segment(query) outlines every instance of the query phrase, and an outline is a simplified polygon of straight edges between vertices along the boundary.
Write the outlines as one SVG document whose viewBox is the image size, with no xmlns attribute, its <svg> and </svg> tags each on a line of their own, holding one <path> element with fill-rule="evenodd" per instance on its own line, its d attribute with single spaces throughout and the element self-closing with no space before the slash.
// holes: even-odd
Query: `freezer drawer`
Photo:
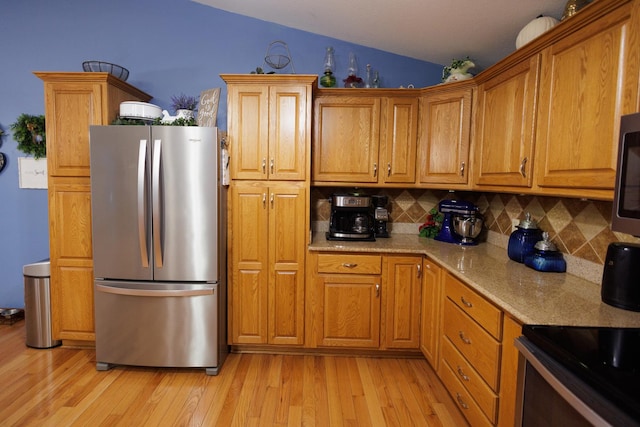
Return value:
<svg viewBox="0 0 640 427">
<path fill-rule="evenodd" d="M 113 365 L 128 365 L 158 367 L 205 367 L 208 374 L 216 374 L 219 363 L 219 309 L 218 304 L 219 284 L 195 284 L 120 282 L 96 280 L 95 287 L 96 360 L 98 370 L 107 370 Z"/>
</svg>

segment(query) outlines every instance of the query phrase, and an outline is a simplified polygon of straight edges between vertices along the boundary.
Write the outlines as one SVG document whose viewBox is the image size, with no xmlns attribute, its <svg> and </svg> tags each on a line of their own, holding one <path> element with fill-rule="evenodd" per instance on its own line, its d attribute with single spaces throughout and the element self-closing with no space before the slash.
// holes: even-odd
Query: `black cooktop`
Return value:
<svg viewBox="0 0 640 427">
<path fill-rule="evenodd" d="M 636 420 L 640 420 L 640 328 L 612 328 L 545 326 L 524 325 L 523 334 L 526 338 L 560 363 L 614 404 Z"/>
</svg>

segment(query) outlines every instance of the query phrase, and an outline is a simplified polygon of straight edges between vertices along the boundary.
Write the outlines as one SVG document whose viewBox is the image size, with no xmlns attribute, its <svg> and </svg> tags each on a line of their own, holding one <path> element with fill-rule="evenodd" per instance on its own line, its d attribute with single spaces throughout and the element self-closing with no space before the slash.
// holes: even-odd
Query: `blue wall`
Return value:
<svg viewBox="0 0 640 427">
<path fill-rule="evenodd" d="M 21 114 L 44 114 L 43 84 L 32 71 L 82 71 L 81 65 L 84 60 L 101 60 L 122 65 L 130 70 L 129 83 L 154 96 L 151 102 L 168 109 L 171 96 L 180 93 L 197 95 L 204 89 L 223 87 L 218 117 L 218 126 L 226 130 L 226 92 L 224 83 L 218 75 L 222 73 L 247 73 L 262 65 L 269 42 L 282 39 L 289 46 L 296 74 L 320 74 L 326 46 L 333 46 L 336 53 L 336 75 L 339 80 L 345 77 L 349 52 L 355 52 L 362 77 L 367 63 L 379 70 L 383 86 L 390 87 L 413 84 L 418 88 L 439 83 L 442 66 L 348 43 L 229 13 L 186 0 L 22 0 L 2 3 L 2 34 L 0 38 L 0 128 L 6 132 L 1 141 L 0 150 L 9 160 L 0 175 L 0 307 L 24 307 L 22 265 L 49 257 L 47 190 L 18 189 L 18 156 L 25 155 L 17 151 L 8 126 Z"/>
</svg>

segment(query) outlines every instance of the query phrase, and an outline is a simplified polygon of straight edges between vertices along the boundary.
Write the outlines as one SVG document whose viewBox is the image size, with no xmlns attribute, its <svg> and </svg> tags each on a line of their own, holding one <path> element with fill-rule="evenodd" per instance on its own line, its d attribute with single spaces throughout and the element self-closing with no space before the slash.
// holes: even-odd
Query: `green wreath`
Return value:
<svg viewBox="0 0 640 427">
<path fill-rule="evenodd" d="M 21 114 L 14 123 L 10 125 L 14 140 L 18 143 L 17 149 L 25 153 L 33 155 L 37 159 L 46 157 L 46 146 L 45 115 L 36 116 L 25 114 Z"/>
</svg>

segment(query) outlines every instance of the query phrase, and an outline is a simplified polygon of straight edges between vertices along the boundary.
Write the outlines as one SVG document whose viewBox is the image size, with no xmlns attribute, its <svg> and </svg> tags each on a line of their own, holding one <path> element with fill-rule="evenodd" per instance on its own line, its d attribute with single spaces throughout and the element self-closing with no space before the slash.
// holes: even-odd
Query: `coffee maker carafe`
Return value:
<svg viewBox="0 0 640 427">
<path fill-rule="evenodd" d="M 375 223 L 374 228 L 375 237 L 381 237 L 385 238 L 389 237 L 389 234 L 387 226 L 389 218 L 387 207 L 388 201 L 388 197 L 381 195 L 373 195 L 372 198 L 374 210 L 374 219 Z"/>
<path fill-rule="evenodd" d="M 466 201 L 450 200 L 442 200 L 439 204 L 439 210 L 444 216 L 442 226 L 435 240 L 463 245 L 477 245 L 477 238 L 481 231 L 484 220 L 477 207 L 472 203 Z"/>
<path fill-rule="evenodd" d="M 329 230 L 326 234 L 327 240 L 348 240 L 371 241 L 375 241 L 374 224 L 374 210 L 371 197 L 357 193 L 350 194 L 332 194 L 330 201 L 331 203 L 331 215 L 330 219 Z"/>
</svg>

